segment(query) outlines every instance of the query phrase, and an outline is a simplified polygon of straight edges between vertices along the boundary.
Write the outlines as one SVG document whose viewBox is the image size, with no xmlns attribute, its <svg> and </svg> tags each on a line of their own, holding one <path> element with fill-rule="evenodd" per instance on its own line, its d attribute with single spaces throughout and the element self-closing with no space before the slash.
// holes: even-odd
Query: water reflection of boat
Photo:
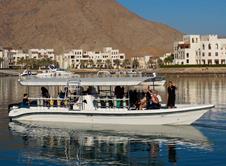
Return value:
<svg viewBox="0 0 226 166">
<path fill-rule="evenodd" d="M 135 153 L 140 153 L 138 156 L 142 157 L 143 151 L 144 150 L 154 158 L 159 153 L 164 153 L 163 147 L 168 148 L 169 153 L 169 157 L 173 162 L 176 157 L 174 152 L 177 145 L 189 147 L 193 149 L 195 148 L 210 149 L 211 147 L 206 137 L 197 129 L 191 126 L 140 126 L 102 125 L 92 125 L 84 124 L 76 125 L 66 122 L 64 126 L 53 123 L 33 123 L 25 122 L 27 123 L 10 122 L 9 126 L 11 133 L 15 136 L 21 136 L 24 141 L 25 149 L 36 147 L 35 151 L 32 150 L 23 152 L 23 157 L 35 160 L 38 158 L 44 160 L 52 160 L 56 159 L 61 161 L 64 160 L 71 162 L 77 162 L 81 164 L 87 164 L 89 163 L 105 165 L 111 165 L 116 162 L 123 164 L 129 164 L 131 159 L 137 163 L 141 162 L 141 160 L 137 155 L 135 158 L 131 155 Z M 54 159 L 50 157 L 54 155 Z M 120 155 L 120 159 L 116 157 Z M 161 145 L 168 145 L 166 146 Z"/>
<path fill-rule="evenodd" d="M 34 136 L 51 135 L 67 137 L 70 137 L 70 131 L 79 131 L 88 134 L 89 132 L 94 133 L 92 132 L 97 132 L 100 137 L 100 135 L 117 136 L 121 141 L 121 137 L 127 137 L 131 139 L 136 138 L 143 137 L 149 139 L 172 139 L 177 141 L 181 141 L 185 143 L 191 143 L 200 147 L 208 147 L 210 146 L 206 137 L 196 128 L 192 126 L 161 126 L 163 125 L 157 126 L 158 125 L 151 126 L 123 125 L 102 125 L 94 124 L 96 125 L 89 124 L 85 124 L 65 123 L 62 127 L 62 124 L 49 122 L 10 122 L 9 125 L 12 131 L 20 133 L 32 135 Z M 58 131 L 64 131 L 59 133 Z"/>
</svg>

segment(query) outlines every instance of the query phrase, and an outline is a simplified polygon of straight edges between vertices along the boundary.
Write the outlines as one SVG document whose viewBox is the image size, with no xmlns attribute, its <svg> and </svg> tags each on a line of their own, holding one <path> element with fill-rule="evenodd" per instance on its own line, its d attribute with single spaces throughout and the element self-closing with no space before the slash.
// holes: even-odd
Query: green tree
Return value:
<svg viewBox="0 0 226 166">
<path fill-rule="evenodd" d="M 92 68 L 94 67 L 94 62 L 91 58 L 88 62 L 89 67 Z"/>
<path fill-rule="evenodd" d="M 81 69 L 86 67 L 86 62 L 84 60 L 80 60 L 80 67 Z"/>
<path fill-rule="evenodd" d="M 149 68 L 153 68 L 154 66 L 154 62 L 152 57 L 150 57 L 148 61 L 148 66 Z"/>
<path fill-rule="evenodd" d="M 134 59 L 132 63 L 132 67 L 137 69 L 139 66 L 139 61 L 136 59 Z"/>
<path fill-rule="evenodd" d="M 165 58 L 164 61 L 165 64 L 172 64 L 174 59 L 174 55 L 172 53 L 171 55 Z"/>
<path fill-rule="evenodd" d="M 157 65 L 160 66 L 162 66 L 164 64 L 163 60 L 159 58 L 157 61 Z"/>
<path fill-rule="evenodd" d="M 17 63 L 18 64 L 20 64 L 27 68 L 36 69 L 40 68 L 41 67 L 47 68 L 49 65 L 53 64 L 57 67 L 58 67 L 58 63 L 56 61 L 49 58 L 38 59 L 38 60 L 36 59 L 26 58 L 22 58 L 18 60 Z"/>
<path fill-rule="evenodd" d="M 131 66 L 131 61 L 129 59 L 125 59 L 123 62 L 123 67 L 126 68 L 130 68 Z"/>
<path fill-rule="evenodd" d="M 115 59 L 114 61 L 113 59 L 113 61 L 116 66 L 118 70 L 120 65 L 120 60 L 119 59 Z"/>
<path fill-rule="evenodd" d="M 111 69 L 112 68 L 112 64 L 111 60 L 107 59 L 105 62 L 105 65 L 107 69 Z"/>
<path fill-rule="evenodd" d="M 102 60 L 97 60 L 96 64 L 97 68 L 101 68 L 102 66 Z"/>
</svg>

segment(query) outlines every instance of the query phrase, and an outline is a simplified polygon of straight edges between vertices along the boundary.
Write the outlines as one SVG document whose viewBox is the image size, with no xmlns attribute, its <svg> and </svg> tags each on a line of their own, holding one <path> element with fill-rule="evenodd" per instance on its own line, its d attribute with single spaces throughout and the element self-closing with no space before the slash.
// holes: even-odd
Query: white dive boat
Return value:
<svg viewBox="0 0 226 166">
<path fill-rule="evenodd" d="M 177 105 L 177 108 L 169 109 L 164 108 L 156 109 L 135 110 L 131 103 L 132 99 L 136 96 L 130 96 L 129 90 L 133 86 L 141 85 L 144 81 L 151 81 L 152 77 L 135 77 L 132 79 L 129 77 L 111 77 L 89 78 L 36 78 L 32 77 L 28 79 L 20 80 L 21 85 L 28 86 L 28 88 L 31 86 L 67 86 L 68 90 L 66 98 L 53 97 L 47 98 L 42 98 L 38 97 L 29 99 L 33 100 L 29 106 L 12 106 L 9 110 L 9 118 L 14 121 L 35 121 L 58 122 L 86 123 L 93 124 L 110 124 L 133 125 L 187 125 L 191 124 L 198 119 L 209 110 L 215 106 L 213 105 L 189 105 L 187 104 Z M 113 93 L 116 86 L 124 86 L 128 93 L 123 98 L 115 98 Z M 80 93 L 81 90 L 88 86 L 93 88 L 85 93 Z M 93 90 L 96 86 L 97 91 Z"/>
</svg>

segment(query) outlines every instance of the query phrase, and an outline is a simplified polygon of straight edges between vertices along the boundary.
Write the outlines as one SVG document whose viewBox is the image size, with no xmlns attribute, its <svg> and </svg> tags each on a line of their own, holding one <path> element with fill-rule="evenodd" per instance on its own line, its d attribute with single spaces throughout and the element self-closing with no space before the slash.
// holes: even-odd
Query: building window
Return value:
<svg viewBox="0 0 226 166">
<path fill-rule="evenodd" d="M 205 45 L 203 43 L 202 48 L 203 46 L 203 50 L 205 50 Z"/>
<path fill-rule="evenodd" d="M 209 44 L 208 47 L 209 51 L 211 48 L 211 44 Z"/>
<path fill-rule="evenodd" d="M 219 60 L 217 58 L 215 61 L 216 66 L 217 65 L 219 64 Z"/>
<path fill-rule="evenodd" d="M 205 55 L 204 51 L 202 54 L 203 58 Z"/>
<path fill-rule="evenodd" d="M 218 52 L 215 52 L 215 56 L 218 56 Z"/>
<path fill-rule="evenodd" d="M 187 52 L 186 57 L 189 58 L 189 53 L 188 54 Z"/>
<path fill-rule="evenodd" d="M 205 64 L 205 60 L 202 60 L 202 64 Z"/>
<path fill-rule="evenodd" d="M 217 43 L 216 45 L 216 49 L 220 48 L 219 47 Z"/>
<path fill-rule="evenodd" d="M 212 60 L 210 58 L 208 61 L 208 65 L 211 65 L 212 64 Z"/>
<path fill-rule="evenodd" d="M 192 43 L 194 43 L 194 38 L 192 38 Z"/>
<path fill-rule="evenodd" d="M 186 60 L 187 64 L 189 64 L 189 59 Z"/>
<path fill-rule="evenodd" d="M 208 56 L 211 56 L 211 52 L 210 53 L 209 51 Z"/>
</svg>

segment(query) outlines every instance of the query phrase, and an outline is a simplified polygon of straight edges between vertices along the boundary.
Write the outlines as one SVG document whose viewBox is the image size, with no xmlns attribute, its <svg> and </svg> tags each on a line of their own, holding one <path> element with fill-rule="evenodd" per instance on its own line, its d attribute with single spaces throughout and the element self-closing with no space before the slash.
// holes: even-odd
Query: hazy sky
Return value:
<svg viewBox="0 0 226 166">
<path fill-rule="evenodd" d="M 166 24 L 178 30 L 187 34 L 215 34 L 222 35 L 226 36 L 226 0 L 116 0 L 131 11 L 144 18 L 150 20 L 161 23 Z"/>
</svg>

